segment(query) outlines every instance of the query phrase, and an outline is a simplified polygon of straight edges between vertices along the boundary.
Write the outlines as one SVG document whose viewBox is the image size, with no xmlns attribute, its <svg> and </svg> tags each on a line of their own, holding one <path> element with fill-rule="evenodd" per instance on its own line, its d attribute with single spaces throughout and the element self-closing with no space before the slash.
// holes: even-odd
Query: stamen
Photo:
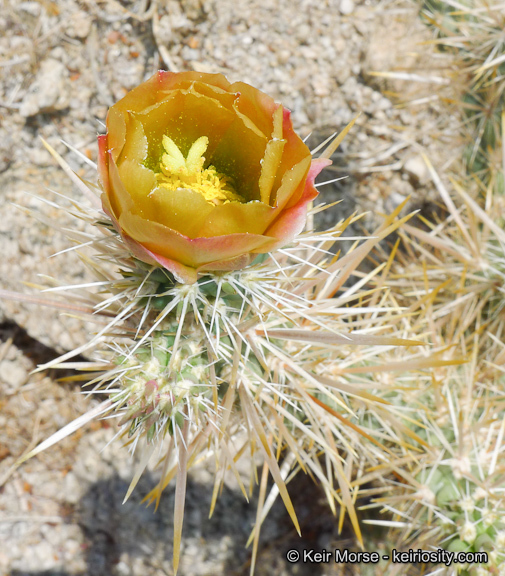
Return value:
<svg viewBox="0 0 505 576">
<path fill-rule="evenodd" d="M 182 188 L 188 188 L 201 194 L 208 203 L 215 205 L 226 204 L 232 202 L 246 203 L 245 199 L 235 192 L 229 181 L 228 177 L 220 173 L 212 165 L 205 169 L 203 167 L 205 160 L 204 154 L 207 149 L 209 142 L 208 137 L 203 136 L 194 141 L 185 159 L 179 148 L 170 137 L 165 135 L 162 141 L 165 152 L 161 157 L 160 168 L 161 172 L 156 174 L 157 180 L 160 187 L 175 190 Z"/>
</svg>

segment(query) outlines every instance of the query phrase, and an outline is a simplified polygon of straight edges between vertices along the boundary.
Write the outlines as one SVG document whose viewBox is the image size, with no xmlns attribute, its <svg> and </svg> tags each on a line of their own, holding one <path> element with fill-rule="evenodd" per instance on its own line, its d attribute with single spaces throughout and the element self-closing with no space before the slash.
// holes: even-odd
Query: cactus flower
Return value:
<svg viewBox="0 0 505 576">
<path fill-rule="evenodd" d="M 246 267 L 258 254 L 266 253 L 288 244 L 303 228 L 309 203 L 317 196 L 313 179 L 329 161 L 321 159 L 313 161 L 309 150 L 293 130 L 289 111 L 259 90 L 240 82 L 230 84 L 222 75 L 191 72 L 173 73 L 161 71 L 130 92 L 110 109 L 107 118 L 107 133 L 99 137 L 99 173 L 103 190 L 102 205 L 130 250 L 139 260 L 167 268 L 180 283 L 195 283 L 198 272 L 236 270 Z"/>
</svg>

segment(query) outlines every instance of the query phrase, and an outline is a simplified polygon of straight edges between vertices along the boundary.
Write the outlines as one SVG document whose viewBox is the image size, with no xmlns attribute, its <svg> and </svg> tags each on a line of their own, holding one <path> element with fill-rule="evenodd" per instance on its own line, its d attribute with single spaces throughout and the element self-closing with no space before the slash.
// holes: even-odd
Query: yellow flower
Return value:
<svg viewBox="0 0 505 576">
<path fill-rule="evenodd" d="M 230 84 L 223 76 L 191 72 L 177 74 L 160 71 L 128 94 L 110 109 L 107 118 L 107 134 L 99 137 L 99 172 L 103 190 L 102 203 L 132 253 L 140 260 L 165 267 L 182 283 L 195 283 L 199 272 L 240 269 L 248 265 L 258 254 L 272 251 L 290 242 L 303 229 L 308 204 L 317 194 L 313 184 L 315 177 L 329 160 L 311 160 L 310 151 L 293 130 L 289 111 L 258 90 L 244 83 Z"/>
</svg>

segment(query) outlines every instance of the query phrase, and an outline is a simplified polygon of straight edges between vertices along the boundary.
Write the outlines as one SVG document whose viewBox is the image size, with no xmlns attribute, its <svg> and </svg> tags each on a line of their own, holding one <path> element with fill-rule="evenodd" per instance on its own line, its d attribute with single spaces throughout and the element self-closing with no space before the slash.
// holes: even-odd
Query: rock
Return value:
<svg viewBox="0 0 505 576">
<path fill-rule="evenodd" d="M 127 562 L 123 561 L 120 561 L 115 567 L 115 571 L 118 576 L 130 576 L 132 573 L 130 567 L 129 567 Z"/>
<path fill-rule="evenodd" d="M 11 135 L 6 132 L 5 138 L 0 141 L 0 172 L 6 171 L 12 161 L 13 155 L 13 145 L 14 143 Z"/>
<path fill-rule="evenodd" d="M 92 22 L 91 18 L 85 11 L 79 11 L 71 15 L 66 30 L 67 34 L 72 37 L 75 38 L 83 39 L 87 37 L 90 31 Z"/>
<path fill-rule="evenodd" d="M 20 111 L 21 115 L 25 117 L 30 117 L 42 112 L 47 112 L 49 113 L 65 109 L 69 106 L 68 89 L 68 72 L 66 68 L 60 61 L 49 58 L 42 62 L 40 69 L 29 91 L 21 104 Z"/>
<path fill-rule="evenodd" d="M 384 206 L 387 213 L 391 213 L 403 202 L 404 202 L 407 197 L 398 192 L 394 191 L 388 197 L 384 202 Z"/>
<path fill-rule="evenodd" d="M 38 2 L 32 1 L 25 1 L 27 2 L 22 2 L 18 5 L 18 9 L 31 15 L 36 17 L 40 16 L 41 10 L 41 6 Z"/>
<path fill-rule="evenodd" d="M 354 10 L 355 6 L 353 0 L 341 0 L 339 9 L 342 15 L 347 15 L 351 14 Z"/>
<path fill-rule="evenodd" d="M 28 373 L 26 369 L 22 366 L 20 362 L 13 361 L 9 360 L 4 360 L 0 365 L 1 380 L 8 384 L 11 388 L 16 389 L 21 386 L 27 381 L 28 377 Z"/>
<path fill-rule="evenodd" d="M 417 186 L 426 184 L 429 179 L 429 174 L 428 169 L 422 157 L 418 155 L 410 158 L 404 163 L 403 170 L 408 176 L 412 184 Z"/>
<path fill-rule="evenodd" d="M 72 504 L 77 504 L 83 495 L 82 485 L 75 473 L 71 471 L 65 477 L 63 486 L 65 494 L 65 502 Z"/>
</svg>

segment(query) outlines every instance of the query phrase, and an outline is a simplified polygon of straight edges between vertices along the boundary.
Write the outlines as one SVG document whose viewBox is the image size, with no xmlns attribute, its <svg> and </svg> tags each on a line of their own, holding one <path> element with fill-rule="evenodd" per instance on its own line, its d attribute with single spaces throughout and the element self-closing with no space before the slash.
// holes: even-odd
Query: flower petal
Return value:
<svg viewBox="0 0 505 576">
<path fill-rule="evenodd" d="M 121 163 L 117 169 L 117 173 L 123 186 L 121 187 L 115 181 L 115 191 L 118 196 L 125 194 L 131 199 L 132 203 L 123 203 L 122 205 L 149 220 L 157 220 L 159 216 L 158 206 L 148 197 L 152 191 L 157 185 L 157 181 L 153 172 L 141 164 L 134 160 L 126 160 Z M 111 160 L 111 167 L 113 163 Z"/>
<path fill-rule="evenodd" d="M 282 158 L 278 168 L 271 199 L 271 203 L 274 205 L 289 207 L 297 203 L 303 192 L 303 187 L 296 190 L 296 193 L 291 195 L 288 189 L 284 188 L 280 190 L 283 178 L 286 172 L 301 161 L 311 157 L 309 149 L 307 147 L 294 131 L 292 124 L 289 109 L 283 108 L 283 137 L 286 141 Z M 285 195 L 290 195 L 287 199 Z"/>
<path fill-rule="evenodd" d="M 303 194 L 298 203 L 290 208 L 283 211 L 278 219 L 267 231 L 266 234 L 271 237 L 275 237 L 277 241 L 271 242 L 267 247 L 269 251 L 277 249 L 287 244 L 297 235 L 302 231 L 306 221 L 308 204 L 319 194 L 314 186 L 314 180 L 321 170 L 332 163 L 329 159 L 317 159 L 312 162 L 306 181 Z M 261 250 L 255 251 L 261 253 Z"/>
<path fill-rule="evenodd" d="M 272 133 L 273 127 L 273 115 L 278 106 L 272 98 L 266 94 L 256 89 L 249 85 L 242 82 L 237 82 L 230 85 L 229 90 L 233 92 L 239 92 L 241 96 L 237 104 L 238 111 L 252 121 L 263 134 L 268 135 Z"/>
<path fill-rule="evenodd" d="M 119 173 L 117 166 L 114 160 L 112 151 L 108 151 L 108 172 L 110 189 L 108 195 L 111 207 L 115 216 L 118 217 L 124 211 L 135 210 L 134 202 L 127 192 Z"/>
<path fill-rule="evenodd" d="M 109 157 L 108 152 L 108 135 L 99 135 L 98 138 L 98 172 L 99 180 L 105 193 L 108 194 L 110 193 L 110 187 L 108 169 L 108 161 Z"/>
<path fill-rule="evenodd" d="M 227 271 L 240 270 L 244 268 L 250 264 L 254 259 L 257 255 L 248 253 L 226 260 L 221 260 L 200 266 L 198 267 L 197 272 L 214 271 Z"/>
<path fill-rule="evenodd" d="M 114 107 L 109 109 L 107 116 L 107 127 L 108 149 L 111 153 L 115 161 L 119 158 L 125 143 L 126 135 L 126 117 L 122 112 Z"/>
<path fill-rule="evenodd" d="M 187 88 L 191 83 L 199 82 L 214 86 L 224 91 L 233 92 L 230 82 L 221 74 L 214 74 L 202 73 L 194 71 L 190 71 L 178 73 L 174 73 L 165 71 L 159 71 L 157 75 L 160 83 L 160 92 L 166 94 L 167 91 L 182 88 Z"/>
<path fill-rule="evenodd" d="M 193 284 L 196 282 L 198 277 L 196 269 L 182 264 L 176 260 L 171 259 L 154 253 L 137 243 L 136 244 L 144 250 L 148 257 L 150 257 L 157 263 L 171 272 L 174 276 L 177 282 L 185 284 Z"/>
<path fill-rule="evenodd" d="M 261 201 L 265 204 L 270 205 L 270 200 L 272 188 L 274 184 L 276 175 L 282 158 L 283 152 L 286 142 L 283 138 L 283 108 L 279 105 L 274 114 L 273 125 L 272 138 L 267 144 L 264 157 L 262 161 L 261 172 L 259 180 L 260 195 Z"/>
<path fill-rule="evenodd" d="M 218 208 L 208 203 L 200 193 L 189 189 L 183 188 L 172 190 L 162 187 L 158 187 L 152 192 L 147 200 L 151 205 L 155 213 L 155 217 L 149 218 L 190 238 L 194 238 L 201 235 L 200 231 L 210 213 L 211 214 Z"/>
<path fill-rule="evenodd" d="M 293 196 L 299 200 L 303 193 L 305 187 L 305 183 L 311 164 L 311 160 L 310 156 L 304 158 L 284 173 L 282 178 L 281 185 L 277 191 L 277 198 L 276 209 L 279 214 L 283 212 L 288 204 L 292 202 Z"/>
<path fill-rule="evenodd" d="M 186 156 L 193 142 L 202 136 L 208 136 L 210 145 L 207 151 L 207 160 L 211 157 L 213 150 L 235 120 L 235 116 L 231 110 L 225 108 L 218 100 L 197 93 L 191 90 L 174 90 L 159 104 L 136 115 L 143 125 L 149 145 L 149 157 L 153 166 L 157 166 L 162 150 L 162 139 L 164 135 L 168 135 Z"/>
<path fill-rule="evenodd" d="M 133 113 L 128 113 L 126 125 L 127 130 L 125 138 L 125 142 L 120 155 L 116 161 L 118 165 L 125 160 L 134 160 L 142 163 L 146 160 L 148 151 L 148 143 L 142 123 L 139 121 Z"/>
<path fill-rule="evenodd" d="M 121 229 L 133 239 L 140 243 L 153 253 L 179 262 L 187 266 L 196 267 L 216 261 L 226 260 L 259 249 L 269 241 L 267 237 L 255 234 L 233 234 L 206 238 L 200 237 L 191 239 L 157 222 L 147 221 L 136 214 L 126 212 L 121 214 L 118 220 Z"/>
<path fill-rule="evenodd" d="M 260 200 L 259 179 L 261 172 L 261 162 L 264 157 L 268 138 L 264 136 L 240 115 L 235 115 L 233 122 L 228 128 L 209 157 L 209 161 L 219 172 L 233 177 L 233 186 L 238 193 L 249 201 L 254 200 Z"/>
<path fill-rule="evenodd" d="M 204 237 L 221 236 L 229 234 L 245 233 L 258 234 L 263 234 L 272 219 L 275 218 L 275 209 L 258 201 L 246 203 L 241 203 L 233 202 L 216 207 L 208 215 L 203 225 L 198 232 L 198 236 Z"/>
</svg>

